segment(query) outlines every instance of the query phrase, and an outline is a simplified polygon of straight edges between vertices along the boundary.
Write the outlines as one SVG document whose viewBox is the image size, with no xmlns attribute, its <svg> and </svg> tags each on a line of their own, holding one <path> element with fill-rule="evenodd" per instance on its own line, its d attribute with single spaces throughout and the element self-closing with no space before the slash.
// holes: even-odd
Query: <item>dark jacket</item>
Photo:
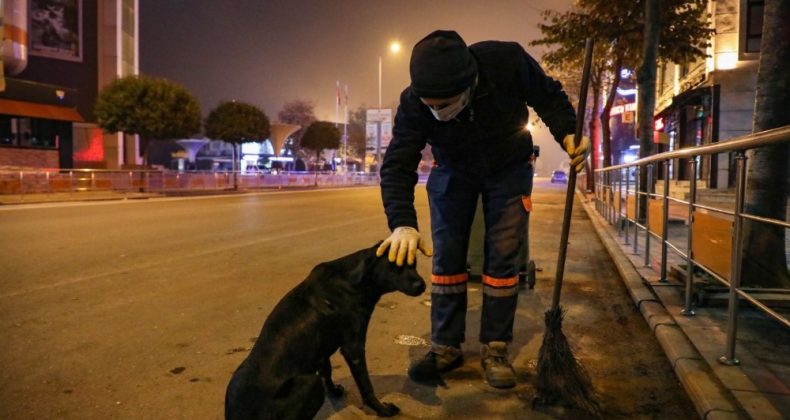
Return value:
<svg viewBox="0 0 790 420">
<path fill-rule="evenodd" d="M 384 157 L 381 169 L 381 189 L 383 202 L 390 229 L 402 226 L 418 227 L 414 204 L 414 187 L 418 179 L 416 170 L 427 141 L 432 147 L 432 152 L 438 165 L 445 165 L 454 171 L 469 177 L 483 179 L 525 161 L 532 154 L 532 139 L 525 127 L 528 120 L 527 104 L 536 111 L 558 142 L 575 131 L 575 113 L 560 83 L 545 75 L 539 65 L 519 44 L 512 42 L 488 41 L 474 44 L 469 47 L 478 64 L 478 80 L 469 105 L 452 121 L 442 122 L 435 119 L 427 106 L 408 87 L 402 92 L 394 123 L 393 136 Z"/>
</svg>

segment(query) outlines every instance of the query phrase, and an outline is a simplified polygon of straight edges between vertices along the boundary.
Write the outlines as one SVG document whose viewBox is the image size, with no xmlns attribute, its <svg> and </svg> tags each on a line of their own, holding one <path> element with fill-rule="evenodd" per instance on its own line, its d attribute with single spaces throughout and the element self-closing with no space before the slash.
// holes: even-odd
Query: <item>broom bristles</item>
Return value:
<svg viewBox="0 0 790 420">
<path fill-rule="evenodd" d="M 560 305 L 557 309 L 546 311 L 545 316 L 546 328 L 538 357 L 537 374 L 537 381 L 538 401 L 544 404 L 552 404 L 558 402 L 564 402 L 569 405 L 576 407 L 598 417 L 601 415 L 599 402 L 593 390 L 589 375 L 573 354 L 566 338 L 562 331 L 562 320 L 565 314 Z"/>
</svg>

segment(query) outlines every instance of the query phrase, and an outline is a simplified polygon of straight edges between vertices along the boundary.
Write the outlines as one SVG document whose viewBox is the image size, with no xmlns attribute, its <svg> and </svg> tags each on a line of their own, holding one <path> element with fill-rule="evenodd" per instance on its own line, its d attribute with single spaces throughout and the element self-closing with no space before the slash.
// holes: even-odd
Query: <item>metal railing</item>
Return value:
<svg viewBox="0 0 790 420">
<path fill-rule="evenodd" d="M 743 299 L 790 329 L 790 320 L 755 297 L 759 292 L 788 293 L 790 289 L 760 289 L 741 286 L 741 268 L 744 245 L 743 220 L 769 224 L 787 230 L 790 226 L 785 220 L 768 218 L 746 213 L 744 207 L 747 175 L 746 166 L 746 150 L 790 141 L 790 125 L 780 128 L 735 138 L 727 141 L 657 154 L 625 164 L 603 168 L 595 171 L 595 207 L 602 217 L 615 226 L 628 247 L 632 238 L 634 254 L 638 256 L 640 231 L 643 237 L 644 265 L 651 266 L 650 247 L 651 237 L 660 241 L 660 282 L 668 282 L 668 251 L 672 250 L 685 263 L 684 302 L 683 315 L 694 316 L 693 297 L 693 287 L 695 267 L 700 269 L 727 288 L 727 335 L 724 353 L 719 360 L 722 364 L 732 365 L 740 363 L 735 356 L 739 299 Z M 730 152 L 735 154 L 736 177 L 734 198 L 735 206 L 732 210 L 713 205 L 708 205 L 697 202 L 698 188 L 696 176 L 699 156 Z M 694 250 L 703 243 L 693 237 L 695 217 L 702 217 L 698 213 L 726 219 L 718 225 L 729 227 L 731 254 L 728 270 L 714 269 L 709 261 L 700 261 Z M 682 199 L 670 196 L 670 166 L 675 159 L 688 159 L 690 177 L 688 199 Z M 684 219 L 687 225 L 685 250 L 669 241 L 669 216 L 671 207 L 684 212 Z M 655 168 L 658 164 L 662 166 L 663 187 L 661 192 L 656 192 Z M 640 170 L 645 166 L 646 180 L 646 191 L 640 188 Z M 640 208 L 642 201 L 648 205 L 644 210 Z M 660 212 L 649 210 L 660 205 Z M 640 216 L 643 212 L 644 222 L 640 224 Z"/>
<path fill-rule="evenodd" d="M 291 172 L 270 173 L 254 172 L 236 172 L 234 181 L 234 172 L 151 170 L 109 170 L 81 169 L 59 170 L 10 170 L 0 171 L 0 194 L 16 194 L 23 195 L 36 194 L 75 193 L 89 191 L 101 191 L 125 193 L 137 192 L 162 193 L 202 190 L 225 190 L 234 188 L 234 183 L 241 189 L 256 189 L 317 186 L 322 187 L 334 186 L 377 185 L 379 181 L 378 173 L 360 172 L 339 173 Z"/>
</svg>

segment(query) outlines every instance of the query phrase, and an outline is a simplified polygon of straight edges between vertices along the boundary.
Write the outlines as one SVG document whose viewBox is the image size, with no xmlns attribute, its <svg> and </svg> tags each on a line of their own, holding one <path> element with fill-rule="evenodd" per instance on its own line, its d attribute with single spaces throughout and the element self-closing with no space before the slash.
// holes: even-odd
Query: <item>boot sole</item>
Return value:
<svg viewBox="0 0 790 420">
<path fill-rule="evenodd" d="M 487 379 L 488 385 L 498 389 L 509 389 L 515 387 L 516 383 L 515 379 L 513 380 L 508 380 L 492 381 Z"/>
</svg>

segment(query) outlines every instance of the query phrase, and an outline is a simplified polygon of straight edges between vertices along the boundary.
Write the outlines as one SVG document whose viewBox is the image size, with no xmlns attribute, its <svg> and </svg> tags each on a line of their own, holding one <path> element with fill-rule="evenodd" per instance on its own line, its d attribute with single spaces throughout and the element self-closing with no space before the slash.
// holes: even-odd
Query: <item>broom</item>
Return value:
<svg viewBox="0 0 790 420">
<path fill-rule="evenodd" d="M 581 409 L 600 418 L 600 407 L 592 388 L 591 380 L 585 369 L 574 356 L 566 338 L 562 331 L 563 310 L 559 303 L 565 263 L 576 179 L 576 169 L 571 167 L 567 187 L 566 200 L 554 289 L 551 309 L 545 313 L 546 328 L 538 357 L 537 372 L 537 396 L 534 404 L 549 405 L 561 402 Z M 577 146 L 582 134 L 592 55 L 593 39 L 587 38 L 586 43 L 581 88 L 577 110 L 577 121 L 574 141 Z"/>
</svg>

